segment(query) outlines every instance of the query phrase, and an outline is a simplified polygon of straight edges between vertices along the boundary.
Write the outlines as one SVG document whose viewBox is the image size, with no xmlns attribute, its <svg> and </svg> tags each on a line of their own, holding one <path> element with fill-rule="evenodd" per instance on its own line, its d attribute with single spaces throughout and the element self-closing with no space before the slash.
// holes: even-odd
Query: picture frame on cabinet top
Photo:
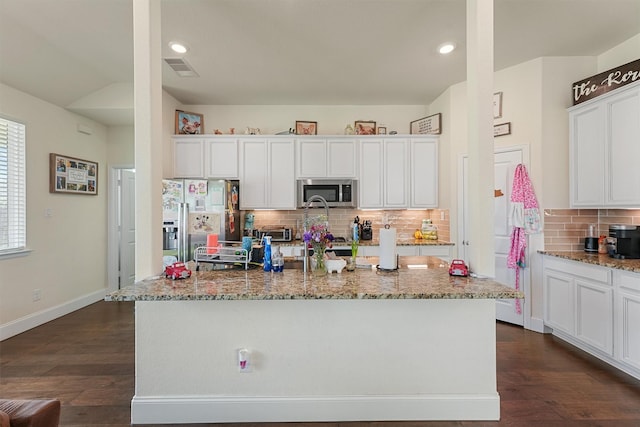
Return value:
<svg viewBox="0 0 640 427">
<path fill-rule="evenodd" d="M 198 134 L 196 135 L 204 134 L 204 119 L 202 114 L 187 112 L 180 110 L 176 110 L 175 117 L 175 134 L 189 135 Z"/>
<path fill-rule="evenodd" d="M 313 121 L 296 121 L 296 125 L 295 129 L 297 135 L 317 135 L 317 128 L 318 130 L 317 122 Z"/>
<path fill-rule="evenodd" d="M 356 135 L 376 135 L 376 121 L 355 121 L 354 125 Z"/>
<path fill-rule="evenodd" d="M 378 127 L 377 130 L 377 134 L 380 135 L 386 135 L 387 133 L 387 128 L 385 127 Z"/>
<path fill-rule="evenodd" d="M 441 112 L 433 115 L 429 116 L 410 122 L 410 134 L 441 134 Z"/>
</svg>

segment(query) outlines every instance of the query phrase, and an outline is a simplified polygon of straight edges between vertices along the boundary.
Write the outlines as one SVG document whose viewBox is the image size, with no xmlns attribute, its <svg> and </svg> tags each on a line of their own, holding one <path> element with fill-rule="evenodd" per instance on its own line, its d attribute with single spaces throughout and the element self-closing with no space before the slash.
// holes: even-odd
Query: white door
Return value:
<svg viewBox="0 0 640 427">
<path fill-rule="evenodd" d="M 135 280 L 135 171 L 128 169 L 121 170 L 119 203 L 120 207 L 120 225 L 119 262 L 120 270 L 119 275 L 120 279 L 119 286 L 122 287 L 132 285 Z"/>
<path fill-rule="evenodd" d="M 515 148 L 494 153 L 494 199 L 495 203 L 494 210 L 495 266 L 495 280 L 510 287 L 515 288 L 515 271 L 507 268 L 507 258 L 510 246 L 511 227 L 508 223 L 512 182 L 516 166 L 521 163 L 525 162 L 523 148 Z M 468 209 L 468 158 L 464 157 L 462 161 L 463 177 L 461 185 L 461 190 L 463 209 L 463 215 L 460 231 L 459 255 L 468 263 L 467 254 L 469 222 Z M 496 316 L 498 320 L 520 325 L 524 324 L 523 312 L 517 314 L 516 305 L 516 300 L 511 299 L 505 300 L 496 300 Z M 521 270 L 520 290 L 524 290 L 524 284 L 525 276 Z"/>
</svg>

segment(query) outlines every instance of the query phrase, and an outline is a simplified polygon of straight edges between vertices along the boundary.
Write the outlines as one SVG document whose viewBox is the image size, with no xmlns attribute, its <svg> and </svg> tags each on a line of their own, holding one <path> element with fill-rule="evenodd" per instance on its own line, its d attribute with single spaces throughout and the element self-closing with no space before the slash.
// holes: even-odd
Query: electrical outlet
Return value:
<svg viewBox="0 0 640 427">
<path fill-rule="evenodd" d="M 41 298 L 41 289 L 34 289 L 33 291 L 32 298 L 33 302 L 39 301 Z"/>
<path fill-rule="evenodd" d="M 446 218 L 445 215 L 445 211 L 443 210 L 441 211 L 440 212 L 440 218 L 443 222 Z"/>
</svg>

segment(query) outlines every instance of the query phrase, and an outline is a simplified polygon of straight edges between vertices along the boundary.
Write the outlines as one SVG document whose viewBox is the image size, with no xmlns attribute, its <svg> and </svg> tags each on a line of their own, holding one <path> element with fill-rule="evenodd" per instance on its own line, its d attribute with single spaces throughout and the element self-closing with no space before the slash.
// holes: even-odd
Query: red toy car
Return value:
<svg viewBox="0 0 640 427">
<path fill-rule="evenodd" d="M 456 259 L 451 262 L 451 264 L 449 268 L 449 275 L 452 276 L 460 276 L 467 277 L 469 274 L 468 268 L 464 262 L 463 260 Z"/>
<path fill-rule="evenodd" d="M 191 276 L 191 271 L 187 268 L 183 262 L 177 262 L 170 265 L 165 268 L 165 276 L 170 278 L 174 280 L 181 278 L 187 278 Z"/>
</svg>

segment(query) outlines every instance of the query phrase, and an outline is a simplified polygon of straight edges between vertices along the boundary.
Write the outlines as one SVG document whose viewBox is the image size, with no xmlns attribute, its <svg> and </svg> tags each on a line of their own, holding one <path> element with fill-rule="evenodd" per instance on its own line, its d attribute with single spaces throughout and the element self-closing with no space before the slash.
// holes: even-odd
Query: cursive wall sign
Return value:
<svg viewBox="0 0 640 427">
<path fill-rule="evenodd" d="M 634 61 L 593 76 L 583 80 L 573 83 L 572 87 L 573 97 L 573 106 L 623 86 L 640 80 L 640 59 Z"/>
</svg>

